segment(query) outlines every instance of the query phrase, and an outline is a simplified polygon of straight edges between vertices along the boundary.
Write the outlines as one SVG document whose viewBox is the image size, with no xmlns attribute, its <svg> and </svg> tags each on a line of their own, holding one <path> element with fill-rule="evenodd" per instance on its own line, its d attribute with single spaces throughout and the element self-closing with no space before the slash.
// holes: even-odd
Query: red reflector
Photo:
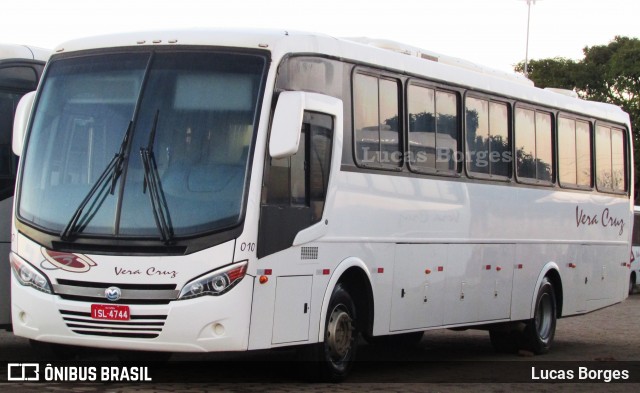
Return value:
<svg viewBox="0 0 640 393">
<path fill-rule="evenodd" d="M 323 275 L 329 275 L 330 273 L 330 269 L 323 269 L 322 272 Z"/>
<path fill-rule="evenodd" d="M 442 272 L 444 270 L 443 266 L 439 266 L 438 269 L 439 272 Z"/>
<path fill-rule="evenodd" d="M 523 264 L 518 264 L 517 267 L 519 269 L 523 269 Z"/>
<path fill-rule="evenodd" d="M 381 273 L 380 274 L 384 273 L 384 268 L 379 267 L 378 269 L 377 267 L 377 273 Z"/>
<path fill-rule="evenodd" d="M 499 266 L 497 266 L 496 269 L 496 271 L 500 271 L 503 269 Z"/>
<path fill-rule="evenodd" d="M 272 269 L 264 269 L 264 275 L 272 275 Z"/>
<path fill-rule="evenodd" d="M 485 268 L 487 270 L 491 270 L 491 265 L 486 265 Z"/>
<path fill-rule="evenodd" d="M 432 271 L 430 269 L 426 269 L 425 272 L 425 274 L 430 274 Z"/>
<path fill-rule="evenodd" d="M 569 263 L 568 266 L 571 268 L 576 268 L 577 266 L 577 265 L 573 263 Z"/>
</svg>

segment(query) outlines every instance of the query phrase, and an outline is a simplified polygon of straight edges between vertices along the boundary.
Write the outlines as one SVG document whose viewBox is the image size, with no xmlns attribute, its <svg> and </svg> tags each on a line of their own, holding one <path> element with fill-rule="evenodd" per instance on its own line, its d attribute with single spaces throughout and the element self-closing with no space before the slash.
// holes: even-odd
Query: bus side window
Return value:
<svg viewBox="0 0 640 393">
<path fill-rule="evenodd" d="M 0 68 L 0 201 L 14 194 L 15 176 L 17 168 L 17 158 L 12 151 L 12 134 L 14 114 L 17 105 L 21 97 L 27 92 L 33 90 L 37 87 L 37 76 L 35 68 L 29 66 L 9 66 Z"/>
<path fill-rule="evenodd" d="M 635 246 L 640 246 L 640 214 L 635 214 L 634 217 L 633 233 L 632 238 L 632 245 Z"/>
<path fill-rule="evenodd" d="M 328 184 L 332 151 L 333 129 L 333 118 L 328 115 L 306 111 L 304 115 L 298 152 L 290 157 L 276 159 L 267 157 L 264 174 L 258 250 L 258 256 L 262 257 L 287 248 L 291 246 L 296 235 L 300 231 L 320 221 L 323 213 Z"/>
</svg>

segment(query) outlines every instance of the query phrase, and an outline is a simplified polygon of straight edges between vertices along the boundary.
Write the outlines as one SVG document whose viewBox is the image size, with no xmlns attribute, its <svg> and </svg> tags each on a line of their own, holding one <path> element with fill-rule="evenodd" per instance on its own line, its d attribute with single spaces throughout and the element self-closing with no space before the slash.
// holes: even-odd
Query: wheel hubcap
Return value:
<svg viewBox="0 0 640 393">
<path fill-rule="evenodd" d="M 545 293 L 541 297 L 535 317 L 535 321 L 536 329 L 540 338 L 545 339 L 549 337 L 551 329 L 553 308 L 552 303 L 551 297 Z"/>
<path fill-rule="evenodd" d="M 331 357 L 334 359 L 342 359 L 347 355 L 352 345 L 353 329 L 352 320 L 348 313 L 340 307 L 336 307 L 330 315 L 327 327 L 327 336 L 326 341 L 328 345 Z"/>
</svg>

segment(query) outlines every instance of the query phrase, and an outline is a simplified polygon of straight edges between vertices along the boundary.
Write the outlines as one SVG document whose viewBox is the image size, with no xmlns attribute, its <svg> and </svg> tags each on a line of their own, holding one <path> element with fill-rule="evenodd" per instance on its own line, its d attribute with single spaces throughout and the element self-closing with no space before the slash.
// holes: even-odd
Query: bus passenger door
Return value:
<svg viewBox="0 0 640 393">
<path fill-rule="evenodd" d="M 322 218 L 328 185 L 333 141 L 334 119 L 330 115 L 305 111 L 302 126 L 298 152 L 290 157 L 278 158 L 267 157 L 265 167 L 260 218 L 257 255 L 261 258 L 291 247 L 298 232 L 319 222 Z"/>
</svg>

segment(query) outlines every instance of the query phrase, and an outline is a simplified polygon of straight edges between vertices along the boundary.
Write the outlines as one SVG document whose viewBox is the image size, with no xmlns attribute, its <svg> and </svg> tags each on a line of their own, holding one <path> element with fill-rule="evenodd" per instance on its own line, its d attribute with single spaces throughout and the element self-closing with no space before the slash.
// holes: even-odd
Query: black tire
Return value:
<svg viewBox="0 0 640 393">
<path fill-rule="evenodd" d="M 551 347 L 554 338 L 557 318 L 557 306 L 554 287 L 547 276 L 541 282 L 535 304 L 534 318 L 527 322 L 523 335 L 524 343 L 526 348 L 536 354 L 543 354 L 548 352 Z"/>
<path fill-rule="evenodd" d="M 52 343 L 43 342 L 30 339 L 29 341 L 30 345 L 39 355 L 44 357 L 48 360 L 71 360 L 75 359 L 80 352 L 80 348 L 75 346 Z"/>
<path fill-rule="evenodd" d="M 324 341 L 320 343 L 301 347 L 301 354 L 304 360 L 305 372 L 306 376 L 313 380 L 336 382 L 342 381 L 348 374 L 352 367 L 356 357 L 358 336 L 356 307 L 349 293 L 341 284 L 337 284 L 333 291 L 329 303 L 325 324 Z"/>
<path fill-rule="evenodd" d="M 520 348 L 520 344 L 521 338 L 519 332 L 515 330 L 506 331 L 500 330 L 489 330 L 490 340 L 493 347 L 496 352 L 501 353 L 513 353 L 517 352 Z"/>
<path fill-rule="evenodd" d="M 630 276 L 628 294 L 631 295 L 632 295 L 634 291 L 635 283 L 636 279 L 635 278 L 635 273 L 633 272 Z"/>
</svg>

